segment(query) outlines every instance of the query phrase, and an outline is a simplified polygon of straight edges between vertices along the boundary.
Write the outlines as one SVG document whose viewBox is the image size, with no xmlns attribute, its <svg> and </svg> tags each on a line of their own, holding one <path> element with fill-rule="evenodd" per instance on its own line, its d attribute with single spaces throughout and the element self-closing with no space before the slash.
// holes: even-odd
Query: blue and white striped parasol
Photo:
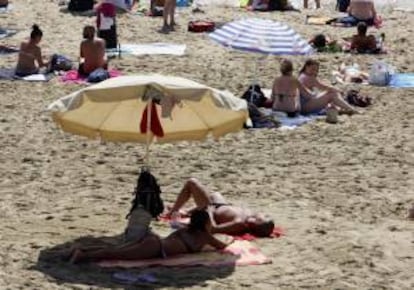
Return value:
<svg viewBox="0 0 414 290">
<path fill-rule="evenodd" d="M 266 54 L 281 55 L 304 55 L 313 53 L 313 48 L 296 32 L 292 28 L 285 24 L 265 19 L 250 18 L 236 21 L 225 24 L 222 28 L 218 29 L 211 33 L 209 35 L 211 39 L 227 47 L 244 51 L 255 52 Z"/>
</svg>

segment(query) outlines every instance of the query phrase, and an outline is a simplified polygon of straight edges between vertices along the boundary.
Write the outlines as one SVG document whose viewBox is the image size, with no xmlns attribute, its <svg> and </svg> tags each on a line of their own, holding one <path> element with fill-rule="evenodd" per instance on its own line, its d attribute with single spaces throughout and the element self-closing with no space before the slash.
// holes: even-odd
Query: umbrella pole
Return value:
<svg viewBox="0 0 414 290">
<path fill-rule="evenodd" d="M 147 116 L 146 135 L 146 146 L 145 161 L 145 165 L 148 169 L 149 167 L 149 163 L 150 145 L 151 141 L 150 139 L 151 121 L 152 103 L 152 98 L 150 97 L 148 101 L 147 108 Z"/>
</svg>

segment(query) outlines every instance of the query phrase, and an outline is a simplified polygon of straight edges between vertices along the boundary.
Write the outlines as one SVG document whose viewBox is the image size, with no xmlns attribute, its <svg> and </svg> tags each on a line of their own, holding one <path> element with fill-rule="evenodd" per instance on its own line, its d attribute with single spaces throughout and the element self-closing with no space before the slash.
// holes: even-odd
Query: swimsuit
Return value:
<svg viewBox="0 0 414 290">
<path fill-rule="evenodd" d="M 194 240 L 192 240 L 190 235 L 185 231 L 181 231 L 177 232 L 177 235 L 185 247 L 188 253 L 195 253 L 200 252 L 202 247 L 195 247 L 195 245 Z"/>
<path fill-rule="evenodd" d="M 213 202 L 208 205 L 214 206 L 215 209 L 217 209 L 221 207 L 222 206 L 230 206 L 233 204 L 227 203 L 219 203 Z"/>
</svg>

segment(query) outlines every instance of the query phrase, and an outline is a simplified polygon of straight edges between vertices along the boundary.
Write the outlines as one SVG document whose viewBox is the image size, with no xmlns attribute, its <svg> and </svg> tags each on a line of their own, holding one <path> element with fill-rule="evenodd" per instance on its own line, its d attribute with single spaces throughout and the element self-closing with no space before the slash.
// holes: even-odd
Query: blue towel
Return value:
<svg viewBox="0 0 414 290">
<path fill-rule="evenodd" d="M 389 84 L 390 87 L 403 88 L 414 88 L 414 73 L 409 73 L 405 74 L 396 74 L 392 75 Z"/>
</svg>

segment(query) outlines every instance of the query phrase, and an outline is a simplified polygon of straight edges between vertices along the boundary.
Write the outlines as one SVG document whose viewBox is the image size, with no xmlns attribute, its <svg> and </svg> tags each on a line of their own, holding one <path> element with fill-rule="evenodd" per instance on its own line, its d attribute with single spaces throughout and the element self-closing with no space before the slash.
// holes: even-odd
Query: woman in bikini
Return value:
<svg viewBox="0 0 414 290">
<path fill-rule="evenodd" d="M 22 77 L 29 75 L 38 73 L 40 67 L 44 67 L 48 66 L 49 62 L 44 62 L 42 56 L 41 49 L 38 45 L 42 39 L 43 33 L 40 29 L 38 25 L 33 25 L 32 30 L 29 41 L 25 41 L 21 43 L 19 51 L 18 60 L 15 72 L 16 75 Z"/>
<path fill-rule="evenodd" d="M 155 234 L 150 234 L 146 236 L 141 240 L 137 242 L 133 242 L 117 247 L 109 247 L 91 250 L 79 248 L 74 250 L 70 260 L 73 263 L 103 260 L 138 260 L 156 258 L 165 258 L 181 254 L 201 252 L 204 246 L 209 245 L 217 249 L 223 249 L 229 244 L 216 239 L 211 233 L 211 223 L 209 214 L 203 210 L 196 210 L 192 213 L 188 227 L 177 230 L 166 237 L 162 238 Z"/>
<path fill-rule="evenodd" d="M 305 114 L 316 113 L 324 109 L 332 107 L 340 110 L 341 112 L 351 114 L 357 113 L 359 112 L 346 102 L 341 96 L 341 91 L 333 87 L 321 83 L 317 78 L 319 70 L 319 62 L 311 59 L 308 59 L 305 63 L 300 72 L 299 81 L 308 91 L 316 91 L 315 93 L 310 95 L 306 94 L 301 94 L 300 98 L 301 112 Z"/>
<path fill-rule="evenodd" d="M 293 65 L 291 61 L 284 59 L 281 63 L 280 68 L 281 76 L 275 79 L 273 85 L 271 98 L 273 103 L 272 107 L 274 111 L 279 111 L 286 112 L 289 117 L 294 117 L 301 111 L 299 99 L 300 94 L 308 95 L 310 98 L 311 93 L 299 82 L 297 78 L 293 76 Z"/>
</svg>

